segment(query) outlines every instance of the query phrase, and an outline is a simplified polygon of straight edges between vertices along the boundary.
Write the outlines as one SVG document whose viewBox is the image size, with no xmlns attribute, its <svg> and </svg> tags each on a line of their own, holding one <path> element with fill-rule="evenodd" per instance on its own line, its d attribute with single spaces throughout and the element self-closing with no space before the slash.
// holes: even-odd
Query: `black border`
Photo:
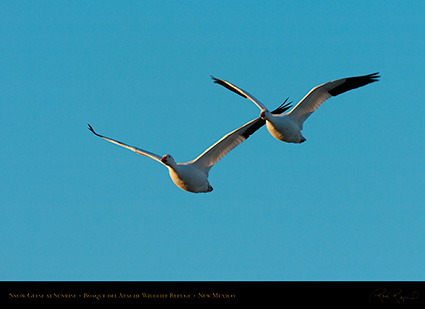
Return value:
<svg viewBox="0 0 425 309">
<path fill-rule="evenodd" d="M 186 304 L 226 304 L 237 305 L 257 303 L 279 305 L 297 304 L 301 305 L 314 304 L 347 304 L 351 305 L 384 304 L 424 304 L 425 288 L 425 282 L 419 281 L 359 281 L 355 282 L 341 281 L 314 281 L 268 282 L 246 281 L 240 282 L 218 281 L 211 282 L 203 281 L 171 281 L 167 282 L 149 281 L 133 281 L 117 282 L 95 281 L 82 282 L 48 281 L 2 281 L 1 286 L 1 301 L 9 306 L 63 304 L 73 305 L 77 304 L 92 305 L 124 305 L 131 304 L 135 305 Z"/>
</svg>

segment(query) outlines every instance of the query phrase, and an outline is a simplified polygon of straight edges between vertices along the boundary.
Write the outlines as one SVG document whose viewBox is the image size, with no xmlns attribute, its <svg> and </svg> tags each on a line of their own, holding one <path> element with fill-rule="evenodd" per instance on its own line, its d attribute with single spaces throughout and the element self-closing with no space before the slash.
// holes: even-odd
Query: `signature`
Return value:
<svg viewBox="0 0 425 309">
<path fill-rule="evenodd" d="M 397 288 L 389 290 L 385 288 L 379 288 L 374 291 L 370 294 L 369 301 L 371 301 L 376 298 L 378 299 L 383 303 L 391 301 L 399 303 L 404 303 L 408 301 L 418 300 L 419 298 L 419 291 L 415 290 L 410 294 L 403 294 L 403 292 L 401 288 Z"/>
</svg>

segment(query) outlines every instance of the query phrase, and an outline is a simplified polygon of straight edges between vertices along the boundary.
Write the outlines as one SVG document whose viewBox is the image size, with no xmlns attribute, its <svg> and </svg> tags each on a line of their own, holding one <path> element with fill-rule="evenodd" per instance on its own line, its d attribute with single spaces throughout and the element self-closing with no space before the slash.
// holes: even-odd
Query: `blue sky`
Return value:
<svg viewBox="0 0 425 309">
<path fill-rule="evenodd" d="M 6 280 L 425 280 L 425 206 L 423 201 L 425 162 L 424 123 L 425 43 L 423 39 L 425 4 L 422 0 L 400 4 L 396 1 L 266 1 L 9 1 L 0 3 L 0 129 L 1 135 L 0 168 L 1 231 L 0 278 Z M 170 152 L 179 163 L 193 159 L 227 133 L 259 115 L 259 109 L 254 104 L 211 82 L 209 74 L 225 79 L 249 91 L 272 109 L 288 97 L 296 103 L 313 87 L 331 79 L 381 72 L 381 81 L 327 100 L 305 123 L 303 133 L 308 142 L 298 145 L 283 143 L 272 138 L 264 127 L 221 160 L 211 171 L 209 179 L 215 191 L 207 194 L 193 194 L 180 190 L 170 181 L 167 169 L 154 161 L 95 137 L 87 129 L 87 122 L 102 134 L 162 155 Z"/>
</svg>

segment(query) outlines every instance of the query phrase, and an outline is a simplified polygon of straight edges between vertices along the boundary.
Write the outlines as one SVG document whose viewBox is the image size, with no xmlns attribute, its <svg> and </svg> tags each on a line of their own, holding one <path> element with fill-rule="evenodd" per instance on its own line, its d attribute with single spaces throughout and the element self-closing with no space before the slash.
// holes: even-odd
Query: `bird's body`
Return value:
<svg viewBox="0 0 425 309">
<path fill-rule="evenodd" d="M 185 191 L 198 193 L 203 192 L 211 192 L 213 189 L 208 180 L 208 174 L 201 170 L 197 168 L 193 164 L 187 163 L 175 163 L 173 164 L 168 164 L 167 167 L 169 171 L 170 178 L 176 186 Z"/>
<path fill-rule="evenodd" d="M 226 81 L 211 76 L 215 83 L 219 84 L 243 97 L 252 101 L 261 111 L 260 118 L 266 121 L 267 128 L 271 135 L 278 140 L 290 143 L 302 143 L 306 140 L 301 133 L 304 121 L 325 101 L 331 97 L 336 96 L 347 91 L 364 86 L 370 83 L 377 81 L 379 77 L 377 72 L 369 75 L 345 78 L 331 81 L 315 87 L 294 107 L 289 112 L 282 114 L 276 114 L 270 113 L 266 106 L 253 96 L 244 90 Z"/>
<path fill-rule="evenodd" d="M 267 116 L 266 121 L 266 126 L 269 132 L 272 136 L 278 140 L 287 142 L 292 143 L 303 143 L 306 139 L 302 136 L 301 131 L 299 124 L 294 121 L 287 115 L 279 115 L 280 117 Z"/>
</svg>

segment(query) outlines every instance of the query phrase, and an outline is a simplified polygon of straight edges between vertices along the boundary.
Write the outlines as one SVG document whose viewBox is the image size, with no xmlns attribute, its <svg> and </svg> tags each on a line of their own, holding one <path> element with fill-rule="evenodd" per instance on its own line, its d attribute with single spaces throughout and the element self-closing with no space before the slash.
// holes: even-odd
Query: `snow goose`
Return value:
<svg viewBox="0 0 425 309">
<path fill-rule="evenodd" d="M 282 114 L 276 114 L 270 113 L 266 106 L 253 96 L 244 90 L 224 80 L 218 79 L 212 76 L 211 77 L 215 83 L 219 84 L 247 99 L 251 100 L 261 111 L 260 118 L 266 121 L 266 125 L 268 130 L 273 137 L 281 141 L 292 143 L 301 143 L 307 140 L 301 134 L 304 121 L 325 101 L 332 96 L 336 96 L 353 89 L 358 88 L 377 81 L 379 77 L 378 73 L 374 73 L 368 75 L 344 78 L 328 82 L 315 87 L 293 108 L 289 112 Z"/>
<path fill-rule="evenodd" d="M 262 118 L 256 118 L 245 124 L 239 128 L 227 134 L 192 161 L 181 163 L 176 163 L 174 159 L 171 155 L 167 154 L 162 157 L 153 153 L 121 142 L 96 133 L 90 124 L 88 124 L 88 129 L 97 136 L 117 145 L 121 146 L 137 153 L 155 160 L 164 165 L 168 168 L 170 177 L 176 186 L 183 190 L 195 193 L 208 192 L 213 190 L 208 180 L 209 170 L 215 164 L 229 152 L 248 138 L 252 134 L 259 129 L 266 123 Z M 270 113 L 277 114 L 282 113 L 289 109 L 290 105 L 285 101 L 275 110 Z"/>
</svg>

